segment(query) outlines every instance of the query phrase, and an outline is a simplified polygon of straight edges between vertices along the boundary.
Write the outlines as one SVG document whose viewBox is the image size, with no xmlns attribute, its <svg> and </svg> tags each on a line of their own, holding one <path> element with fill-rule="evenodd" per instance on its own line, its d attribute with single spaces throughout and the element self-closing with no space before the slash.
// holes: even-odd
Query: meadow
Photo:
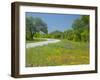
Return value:
<svg viewBox="0 0 100 80">
<path fill-rule="evenodd" d="M 89 64 L 89 43 L 87 42 L 78 42 L 70 41 L 66 39 L 61 39 L 61 41 L 57 43 L 52 43 L 44 46 L 40 46 L 32 48 L 27 48 L 26 51 L 26 67 L 32 67 L 47 66 L 57 66 L 72 65 L 76 65 L 85 64 Z"/>
</svg>

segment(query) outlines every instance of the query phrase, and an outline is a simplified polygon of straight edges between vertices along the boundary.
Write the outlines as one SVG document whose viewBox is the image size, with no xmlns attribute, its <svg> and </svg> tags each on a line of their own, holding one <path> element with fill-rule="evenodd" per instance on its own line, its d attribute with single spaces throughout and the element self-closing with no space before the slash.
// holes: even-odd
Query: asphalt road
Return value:
<svg viewBox="0 0 100 80">
<path fill-rule="evenodd" d="M 26 48 L 30 48 L 40 46 L 48 45 L 50 43 L 56 43 L 60 41 L 59 39 L 47 39 L 47 41 L 36 42 L 32 43 L 28 43 L 26 44 Z"/>
</svg>

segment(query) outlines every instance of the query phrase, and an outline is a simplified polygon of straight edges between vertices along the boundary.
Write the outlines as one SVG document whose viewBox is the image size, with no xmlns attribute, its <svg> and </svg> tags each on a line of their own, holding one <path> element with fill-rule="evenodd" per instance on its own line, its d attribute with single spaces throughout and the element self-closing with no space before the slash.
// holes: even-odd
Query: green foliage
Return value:
<svg viewBox="0 0 100 80">
<path fill-rule="evenodd" d="M 26 16 L 26 40 L 32 40 L 34 36 L 36 33 L 36 32 L 40 32 L 41 31 L 45 33 L 48 33 L 47 26 L 48 25 L 44 22 L 43 21 L 41 18 L 36 17 Z"/>
<path fill-rule="evenodd" d="M 69 29 L 70 30 L 64 31 L 64 38 L 67 38 L 69 40 L 73 40 L 74 33 L 73 30 Z"/>
<path fill-rule="evenodd" d="M 65 31 L 64 34 L 65 38 L 67 38 L 69 40 L 78 41 L 82 41 L 86 42 L 89 41 L 89 16 L 83 15 L 85 16 L 81 16 L 81 18 L 75 20 L 72 25 L 72 29 L 70 30 Z"/>
<path fill-rule="evenodd" d="M 38 32 L 37 31 L 34 35 L 34 37 L 39 38 L 41 38 L 41 34 Z"/>
<path fill-rule="evenodd" d="M 53 35 L 52 38 L 56 38 L 60 39 L 63 38 L 63 32 L 59 31 L 56 30 L 56 31 L 51 32 L 50 35 Z"/>
</svg>

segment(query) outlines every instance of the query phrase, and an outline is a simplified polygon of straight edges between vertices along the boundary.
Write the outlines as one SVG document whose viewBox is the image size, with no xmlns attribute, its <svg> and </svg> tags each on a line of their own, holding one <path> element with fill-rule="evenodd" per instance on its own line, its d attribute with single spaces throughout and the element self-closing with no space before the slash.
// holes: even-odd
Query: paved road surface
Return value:
<svg viewBox="0 0 100 80">
<path fill-rule="evenodd" d="M 60 41 L 61 40 L 55 39 L 47 39 L 47 41 L 36 42 L 32 43 L 28 43 L 26 44 L 26 48 L 30 48 L 39 46 L 48 45 L 50 43 L 56 43 Z"/>
</svg>

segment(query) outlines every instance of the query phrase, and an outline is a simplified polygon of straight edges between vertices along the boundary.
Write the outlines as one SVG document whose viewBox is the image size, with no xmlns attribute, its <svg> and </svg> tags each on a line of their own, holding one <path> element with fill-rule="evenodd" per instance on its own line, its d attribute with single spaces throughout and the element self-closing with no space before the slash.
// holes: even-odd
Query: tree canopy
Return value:
<svg viewBox="0 0 100 80">
<path fill-rule="evenodd" d="M 47 26 L 47 25 L 41 18 L 37 17 L 33 17 L 27 16 L 26 19 L 26 39 L 29 40 L 33 39 L 35 33 L 38 32 L 43 31 L 41 32 L 48 33 Z"/>
<path fill-rule="evenodd" d="M 78 19 L 75 20 L 72 25 L 72 29 L 71 29 L 64 31 L 64 33 L 65 37 L 69 40 L 78 41 L 86 41 L 84 42 L 89 41 L 89 16 L 84 15 L 82 16 Z"/>
</svg>

